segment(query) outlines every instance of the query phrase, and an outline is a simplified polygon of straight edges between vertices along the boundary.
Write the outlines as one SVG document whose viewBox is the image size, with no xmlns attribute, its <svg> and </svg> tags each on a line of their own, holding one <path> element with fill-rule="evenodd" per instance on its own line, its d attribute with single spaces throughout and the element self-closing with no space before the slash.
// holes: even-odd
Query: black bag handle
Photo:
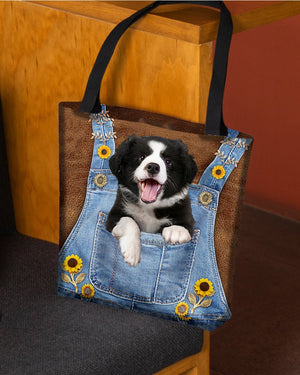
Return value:
<svg viewBox="0 0 300 375">
<path fill-rule="evenodd" d="M 227 135 L 227 128 L 223 120 L 223 100 L 227 69 L 228 58 L 233 26 L 230 12 L 222 1 L 156 1 L 141 9 L 119 23 L 110 33 L 104 42 L 99 52 L 89 77 L 84 96 L 80 106 L 81 111 L 89 113 L 97 113 L 101 112 L 100 95 L 100 89 L 102 80 L 109 62 L 119 40 L 126 30 L 136 21 L 160 5 L 166 5 L 182 3 L 202 5 L 215 8 L 220 10 L 220 21 L 216 43 L 215 56 L 213 66 L 213 70 L 208 100 L 205 133 L 215 135 Z"/>
</svg>

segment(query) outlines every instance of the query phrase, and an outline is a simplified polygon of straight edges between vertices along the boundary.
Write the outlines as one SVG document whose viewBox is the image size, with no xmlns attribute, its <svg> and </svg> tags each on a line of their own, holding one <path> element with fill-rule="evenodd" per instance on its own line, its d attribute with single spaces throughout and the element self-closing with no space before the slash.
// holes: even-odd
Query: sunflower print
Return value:
<svg viewBox="0 0 300 375">
<path fill-rule="evenodd" d="M 103 159 L 105 159 L 109 158 L 111 154 L 111 150 L 108 146 L 104 145 L 103 145 L 99 147 L 97 151 L 99 157 Z"/>
<path fill-rule="evenodd" d="M 90 284 L 86 284 L 82 286 L 81 292 L 81 296 L 85 298 L 93 298 L 93 297 L 95 293 L 94 287 Z"/>
<path fill-rule="evenodd" d="M 72 284 L 73 285 L 75 289 L 75 293 L 79 292 L 78 291 L 78 284 L 80 284 L 85 279 L 86 275 L 86 273 L 79 273 L 82 269 L 83 268 L 83 264 L 82 259 L 78 256 L 73 254 L 71 255 L 66 257 L 62 265 L 62 267 L 65 271 L 69 273 L 69 275 L 65 273 L 61 273 L 61 278 L 63 282 Z M 76 277 L 75 279 L 75 275 L 77 275 Z"/>
<path fill-rule="evenodd" d="M 82 268 L 83 264 L 82 263 L 82 259 L 80 258 L 76 255 L 73 254 L 67 257 L 66 258 L 63 264 L 63 267 L 66 271 L 71 273 L 74 274 L 78 273 Z"/>
<path fill-rule="evenodd" d="M 210 296 L 214 291 L 212 282 L 206 278 L 203 278 L 195 282 L 194 289 L 195 293 L 199 296 L 205 297 L 206 296 Z"/>
<path fill-rule="evenodd" d="M 205 278 L 200 278 L 202 279 L 197 280 L 194 285 L 194 290 L 195 294 L 191 293 L 188 293 L 188 297 L 189 301 L 193 306 L 191 310 L 191 314 L 193 314 L 195 310 L 196 309 L 200 307 L 204 308 L 208 308 L 211 304 L 213 299 L 205 297 L 212 297 L 215 293 L 213 286 L 213 284 L 209 279 Z M 198 296 L 198 301 L 197 299 Z"/>
<path fill-rule="evenodd" d="M 187 315 L 189 308 L 188 304 L 184 302 L 181 302 L 177 304 L 175 308 L 175 312 L 179 317 L 183 317 L 183 316 Z"/>
<path fill-rule="evenodd" d="M 215 166 L 212 170 L 212 176 L 216 179 L 222 179 L 225 175 L 226 173 L 224 167 L 220 165 Z"/>
</svg>

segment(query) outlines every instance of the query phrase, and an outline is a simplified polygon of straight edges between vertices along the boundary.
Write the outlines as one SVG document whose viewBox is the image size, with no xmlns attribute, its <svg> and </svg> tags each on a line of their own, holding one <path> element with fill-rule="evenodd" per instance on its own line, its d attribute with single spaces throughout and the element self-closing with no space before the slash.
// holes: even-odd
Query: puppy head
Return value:
<svg viewBox="0 0 300 375">
<path fill-rule="evenodd" d="M 134 134 L 121 144 L 114 155 L 110 158 L 110 167 L 113 174 L 115 174 L 120 185 L 130 190 L 141 202 L 148 203 L 153 203 L 158 200 L 171 197 L 179 193 L 191 183 L 197 172 L 197 167 L 192 156 L 188 154 L 188 150 L 185 144 L 178 140 L 174 140 L 158 137 L 136 137 Z"/>
</svg>

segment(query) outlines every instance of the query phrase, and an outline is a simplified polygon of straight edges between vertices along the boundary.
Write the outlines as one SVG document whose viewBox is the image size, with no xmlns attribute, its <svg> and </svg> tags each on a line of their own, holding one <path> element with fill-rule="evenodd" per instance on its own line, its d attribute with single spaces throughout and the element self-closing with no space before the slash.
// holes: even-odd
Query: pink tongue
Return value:
<svg viewBox="0 0 300 375">
<path fill-rule="evenodd" d="M 146 202 L 152 202 L 156 201 L 157 197 L 157 194 L 160 186 L 156 181 L 151 179 L 146 179 L 148 180 L 144 181 L 145 185 L 141 192 L 141 199 Z"/>
</svg>

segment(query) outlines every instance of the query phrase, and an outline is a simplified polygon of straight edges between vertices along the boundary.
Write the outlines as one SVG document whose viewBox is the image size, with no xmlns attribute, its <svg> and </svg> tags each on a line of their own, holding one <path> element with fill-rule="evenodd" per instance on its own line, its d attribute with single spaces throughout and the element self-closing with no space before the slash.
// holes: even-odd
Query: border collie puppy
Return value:
<svg viewBox="0 0 300 375">
<path fill-rule="evenodd" d="M 151 136 L 147 137 L 139 137 L 132 135 L 119 146 L 116 152 L 109 161 L 111 172 L 117 177 L 119 185 L 116 200 L 108 216 L 106 227 L 119 241 L 122 255 L 127 263 L 132 266 L 137 266 L 140 260 L 141 250 L 140 231 L 152 233 L 161 233 L 164 241 L 174 243 L 182 243 L 190 241 L 194 228 L 194 222 L 188 190 L 189 186 L 197 172 L 197 167 L 185 144 L 179 140 L 172 140 L 160 137 Z"/>
</svg>

